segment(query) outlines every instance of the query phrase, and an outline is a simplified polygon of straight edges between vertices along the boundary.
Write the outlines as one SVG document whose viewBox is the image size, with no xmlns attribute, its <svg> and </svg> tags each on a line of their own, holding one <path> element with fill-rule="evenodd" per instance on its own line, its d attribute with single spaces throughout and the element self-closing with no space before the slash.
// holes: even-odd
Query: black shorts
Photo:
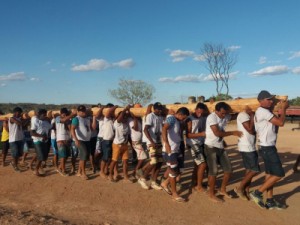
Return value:
<svg viewBox="0 0 300 225">
<path fill-rule="evenodd" d="M 283 169 L 281 161 L 277 152 L 277 150 L 275 146 L 260 146 L 259 151 L 260 154 L 263 159 L 265 166 L 265 173 L 279 177 L 284 177 L 285 175 L 285 173 Z"/>
<path fill-rule="evenodd" d="M 2 146 L 2 153 L 3 153 L 7 154 L 9 149 L 9 141 L 7 140 L 8 141 L 1 142 Z"/>
<path fill-rule="evenodd" d="M 257 151 L 254 151 L 250 152 L 240 152 L 242 156 L 244 166 L 246 170 L 248 170 L 256 172 L 260 172 L 260 169 L 258 161 L 258 155 Z"/>
<path fill-rule="evenodd" d="M 49 144 L 45 142 L 35 142 L 34 145 L 36 152 L 37 156 L 37 160 L 40 161 L 46 161 L 48 157 L 48 152 L 49 154 L 48 148 Z"/>
<path fill-rule="evenodd" d="M 11 151 L 11 154 L 13 158 L 18 158 L 22 156 L 23 154 L 23 150 L 24 142 L 23 140 L 19 140 L 21 141 L 9 142 L 9 143 Z"/>
<path fill-rule="evenodd" d="M 79 152 L 79 159 L 82 160 L 89 160 L 90 154 L 91 145 L 90 147 L 90 141 L 81 141 L 80 139 L 79 143 L 80 143 L 78 148 Z"/>
</svg>

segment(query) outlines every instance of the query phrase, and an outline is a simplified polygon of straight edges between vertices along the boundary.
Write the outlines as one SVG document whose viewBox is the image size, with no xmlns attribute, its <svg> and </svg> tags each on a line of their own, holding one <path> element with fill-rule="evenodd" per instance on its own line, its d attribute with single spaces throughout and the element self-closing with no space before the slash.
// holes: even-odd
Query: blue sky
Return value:
<svg viewBox="0 0 300 225">
<path fill-rule="evenodd" d="M 237 52 L 238 60 L 233 70 L 233 76 L 230 82 L 230 94 L 234 97 L 255 97 L 260 90 L 265 89 L 280 95 L 288 95 L 290 99 L 299 96 L 300 72 L 300 1 L 264 0 L 243 1 L 237 0 L 192 1 L 160 0 L 145 1 L 141 0 L 105 0 L 53 0 L 49 1 L 33 0 L 20 1 L 14 0 L 0 0 L 0 102 L 5 103 L 31 102 L 40 103 L 97 103 L 118 102 L 109 96 L 108 90 L 116 88 L 120 78 L 142 80 L 153 85 L 156 89 L 154 101 L 160 101 L 167 104 L 179 101 L 186 101 L 189 95 L 209 97 L 216 94 L 214 82 L 209 79 L 209 73 L 199 60 L 201 46 L 206 42 L 221 44 Z"/>
</svg>

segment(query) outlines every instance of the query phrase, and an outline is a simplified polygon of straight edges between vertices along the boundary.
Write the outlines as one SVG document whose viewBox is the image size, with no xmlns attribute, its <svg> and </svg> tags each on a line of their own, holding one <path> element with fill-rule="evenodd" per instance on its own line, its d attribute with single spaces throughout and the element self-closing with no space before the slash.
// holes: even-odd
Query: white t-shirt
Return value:
<svg viewBox="0 0 300 225">
<path fill-rule="evenodd" d="M 61 122 L 61 117 L 59 116 L 57 117 L 56 117 L 55 121 L 56 131 L 56 135 L 57 141 L 66 141 L 70 139 L 70 132 L 67 126 L 67 124 L 70 124 L 71 123 L 70 119 L 68 122 L 62 123 Z"/>
<path fill-rule="evenodd" d="M 123 144 L 128 142 L 129 130 L 128 123 L 118 123 L 117 120 L 115 120 L 114 125 L 115 132 L 115 136 L 113 142 L 115 144 Z"/>
<path fill-rule="evenodd" d="M 255 123 L 255 127 L 257 134 L 259 142 L 259 145 L 264 146 L 275 146 L 277 138 L 276 128 L 277 127 L 270 122 L 270 121 L 274 116 L 274 114 L 267 109 L 263 108 L 264 107 L 260 107 L 256 110 L 255 115 L 254 121 Z"/>
<path fill-rule="evenodd" d="M 161 134 L 162 130 L 163 118 L 160 116 L 155 115 L 152 111 L 152 113 L 148 114 L 146 118 L 145 126 L 147 125 L 151 127 L 148 130 L 151 137 L 154 143 L 161 143 Z M 151 144 L 150 139 L 149 141 L 147 137 L 146 136 L 146 140 L 147 144 Z"/>
<path fill-rule="evenodd" d="M 237 117 L 237 130 L 242 132 L 243 134 L 243 136 L 239 138 L 238 143 L 239 151 L 244 152 L 251 152 L 256 150 L 255 147 L 255 135 L 251 134 L 244 128 L 243 123 L 249 121 L 250 121 L 250 115 L 245 112 L 240 112 Z"/>
<path fill-rule="evenodd" d="M 134 125 L 134 119 L 130 118 L 129 121 L 129 126 L 130 130 L 131 140 L 137 142 L 137 141 L 141 141 L 142 139 L 142 124 L 140 120 L 138 119 L 137 121 L 138 131 L 137 131 L 133 129 Z"/>
<path fill-rule="evenodd" d="M 90 118 L 86 117 L 85 118 L 83 117 L 78 116 L 72 119 L 72 125 L 74 125 L 76 127 L 75 132 L 78 140 L 83 141 L 90 141 L 91 135 L 91 122 Z"/>
<path fill-rule="evenodd" d="M 103 140 L 113 140 L 115 135 L 114 131 L 113 120 L 110 118 L 108 118 L 104 117 L 103 124 Z"/>
<path fill-rule="evenodd" d="M 223 138 L 215 136 L 211 128 L 212 125 L 217 125 L 220 131 L 225 131 L 225 128 L 227 124 L 230 119 L 230 115 L 229 114 L 224 117 L 226 118 L 219 118 L 215 112 L 213 112 L 207 117 L 206 126 L 206 133 L 205 144 L 212 147 L 221 148 L 221 149 L 224 148 Z"/>
<path fill-rule="evenodd" d="M 192 124 L 192 128 L 191 133 L 196 134 L 194 133 L 199 133 L 205 131 L 206 121 L 207 117 L 202 117 L 202 116 L 198 118 L 193 115 L 190 115 L 188 119 L 190 119 L 190 120 Z M 191 146 L 197 144 L 201 145 L 204 144 L 205 138 L 206 137 L 200 137 L 196 138 L 187 138 L 186 141 L 189 146 Z"/>
<path fill-rule="evenodd" d="M 181 140 L 181 132 L 180 123 L 176 118 L 174 115 L 167 115 L 166 119 L 164 124 L 169 124 L 169 128 L 167 131 L 167 136 L 169 144 L 171 148 L 171 152 L 174 153 L 178 153 L 179 151 Z M 165 152 L 166 152 L 165 145 L 163 145 L 163 147 L 162 151 Z"/>
<path fill-rule="evenodd" d="M 48 136 L 49 131 L 51 128 L 51 124 L 46 120 L 41 120 L 39 119 L 35 116 L 34 115 L 31 119 L 31 130 L 35 130 L 37 134 L 45 135 Z M 43 137 L 40 137 L 32 136 L 32 138 L 34 142 L 43 141 Z"/>
<path fill-rule="evenodd" d="M 104 130 L 103 131 L 104 118 L 99 119 L 97 120 L 99 129 L 98 136 L 99 138 L 103 138 L 103 134 Z"/>
<path fill-rule="evenodd" d="M 10 118 L 8 122 L 9 130 L 9 142 L 11 142 L 20 141 L 24 139 L 24 135 L 23 133 L 22 126 L 20 125 L 15 124 L 17 123 L 11 123 Z M 17 118 L 14 117 L 14 119 L 21 122 L 21 120 Z"/>
<path fill-rule="evenodd" d="M 56 133 L 54 129 L 51 129 L 51 139 L 56 139 Z M 51 125 L 52 127 L 55 123 L 55 119 L 54 117 L 51 121 Z"/>
</svg>

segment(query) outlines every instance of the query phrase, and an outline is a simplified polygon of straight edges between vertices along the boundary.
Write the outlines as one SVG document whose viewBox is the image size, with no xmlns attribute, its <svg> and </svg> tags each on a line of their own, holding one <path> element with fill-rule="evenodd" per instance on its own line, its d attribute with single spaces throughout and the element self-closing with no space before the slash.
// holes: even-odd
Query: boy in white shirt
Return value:
<svg viewBox="0 0 300 225">
<path fill-rule="evenodd" d="M 239 113 L 237 117 L 237 129 L 242 132 L 243 132 L 243 136 L 239 138 L 238 144 L 238 148 L 241 154 L 243 161 L 244 166 L 246 170 L 245 175 L 243 179 L 238 187 L 234 188 L 235 193 L 243 200 L 248 200 L 249 190 L 251 183 L 252 179 L 260 170 L 258 160 L 258 155 L 255 146 L 255 141 L 254 118 L 254 113 L 248 106 L 244 111 Z"/>
<path fill-rule="evenodd" d="M 168 177 L 161 185 L 164 190 L 169 194 L 168 185 L 170 183 L 172 199 L 178 202 L 183 202 L 186 200 L 179 196 L 176 190 L 176 178 L 180 173 L 179 162 L 180 146 L 182 138 L 182 133 L 180 121 L 184 121 L 189 115 L 189 111 L 186 107 L 182 107 L 178 109 L 175 115 L 168 115 L 162 129 L 163 147 L 164 156 L 168 166 L 167 171 Z"/>
<path fill-rule="evenodd" d="M 223 138 L 227 136 L 233 135 L 238 137 L 242 137 L 242 132 L 238 131 L 225 131 L 225 128 L 230 119 L 230 107 L 227 103 L 223 102 L 218 102 L 215 107 L 215 112 L 212 113 L 207 117 L 206 124 L 205 152 L 208 169 L 209 197 L 213 202 L 223 202 L 223 200 L 217 197 L 215 191 L 216 178 L 218 171 L 218 161 L 222 167 L 224 174 L 219 194 L 224 196 L 228 198 L 232 197 L 227 193 L 226 188 L 227 185 L 232 172 L 232 167 L 227 153 L 224 147 L 224 142 Z"/>
</svg>

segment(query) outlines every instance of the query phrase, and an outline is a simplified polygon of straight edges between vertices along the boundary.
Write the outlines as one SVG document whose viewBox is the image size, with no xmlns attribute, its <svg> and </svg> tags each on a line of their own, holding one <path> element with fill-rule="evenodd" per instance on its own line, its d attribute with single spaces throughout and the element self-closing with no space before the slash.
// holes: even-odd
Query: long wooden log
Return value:
<svg viewBox="0 0 300 225">
<path fill-rule="evenodd" d="M 259 107 L 259 103 L 257 99 L 255 98 L 246 98 L 242 99 L 238 99 L 225 101 L 223 101 L 230 105 L 231 109 L 232 109 L 231 113 L 237 113 L 242 111 L 247 107 L 251 108 L 252 111 L 254 111 Z M 176 112 L 179 108 L 184 107 L 188 108 L 190 112 L 194 112 L 197 103 L 193 103 L 195 104 L 169 104 L 165 105 L 166 109 L 170 112 Z M 130 108 L 130 112 L 134 115 L 138 117 L 141 117 L 145 115 L 147 110 L 147 106 L 142 108 Z M 274 106 L 274 112 L 278 112 L 280 108 L 280 101 L 286 101 L 288 98 L 288 96 L 277 96 L 275 97 Z M 206 104 L 210 112 L 213 112 L 215 109 L 215 105 L 219 102 L 210 103 L 212 102 L 206 102 L 203 104 Z M 47 114 L 49 118 L 59 115 L 60 111 L 55 111 L 49 110 Z M 32 110 L 32 111 L 28 112 L 28 114 L 24 114 L 26 118 L 27 116 L 31 117 L 37 114 L 36 113 L 36 112 Z M 12 116 L 12 114 L 7 114 L 3 116 L 0 116 L 0 120 L 6 119 Z M 125 108 L 116 108 L 115 112 L 115 116 L 116 115 L 124 109 Z M 99 108 L 96 107 L 91 109 L 94 115 L 98 112 Z M 109 112 L 109 108 L 105 108 L 104 110 L 103 108 L 103 114 L 105 115 Z M 76 113 L 76 109 L 72 109 L 73 113 Z"/>
</svg>

